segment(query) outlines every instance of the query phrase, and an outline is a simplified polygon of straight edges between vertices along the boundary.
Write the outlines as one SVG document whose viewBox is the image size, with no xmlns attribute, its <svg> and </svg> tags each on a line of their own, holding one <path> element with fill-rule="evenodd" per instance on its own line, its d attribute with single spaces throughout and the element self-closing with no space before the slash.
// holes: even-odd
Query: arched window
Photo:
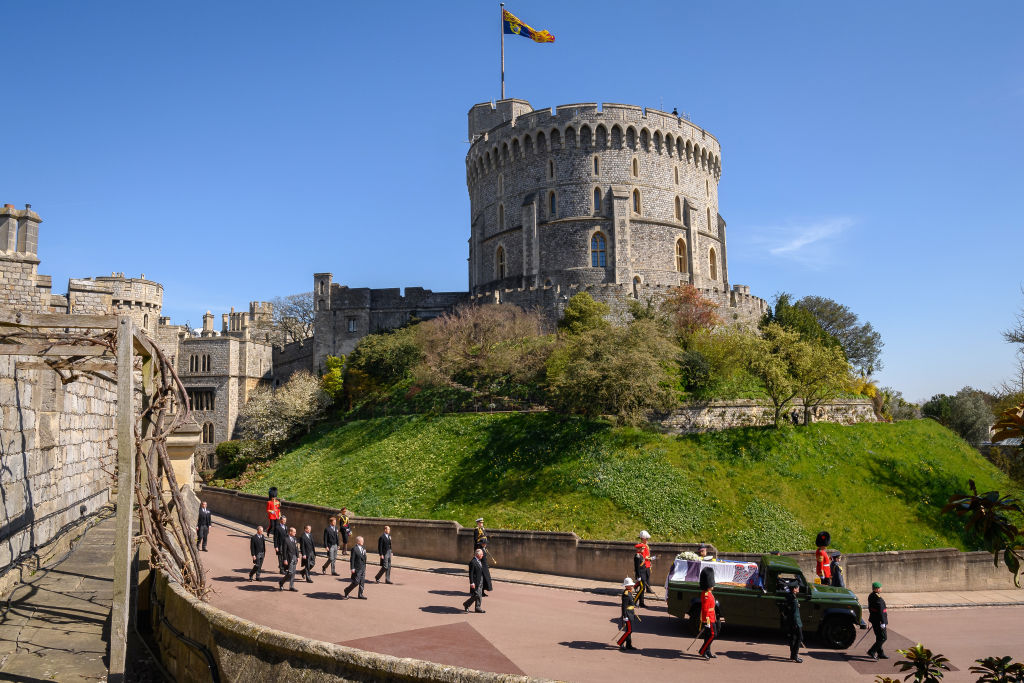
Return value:
<svg viewBox="0 0 1024 683">
<path fill-rule="evenodd" d="M 641 214 L 641 197 L 639 189 L 634 189 L 633 194 L 633 212 L 637 214 Z"/>
<path fill-rule="evenodd" d="M 639 292 L 641 284 L 641 279 L 638 275 L 633 278 L 633 295 L 634 299 L 639 299 Z"/>
<path fill-rule="evenodd" d="M 505 213 L 503 204 L 499 204 L 498 209 L 498 230 L 504 230 L 505 226 Z"/>
<path fill-rule="evenodd" d="M 600 176 L 600 162 L 599 157 L 595 155 L 593 159 L 593 172 L 595 176 Z"/>
<path fill-rule="evenodd" d="M 674 167 L 674 180 L 675 184 L 679 185 L 679 180 L 678 167 Z"/>
<path fill-rule="evenodd" d="M 322 281 L 319 284 L 319 294 L 323 294 L 325 290 L 325 283 L 326 282 Z"/>
<path fill-rule="evenodd" d="M 495 272 L 497 279 L 503 279 L 506 275 L 506 267 L 505 252 L 503 246 L 498 246 L 495 257 Z"/>
<path fill-rule="evenodd" d="M 555 175 L 555 165 L 553 160 L 549 160 L 548 167 L 548 179 L 554 179 Z"/>
<path fill-rule="evenodd" d="M 148 329 L 149 325 L 149 315 L 148 313 L 143 315 L 143 327 L 147 329 Z"/>
<path fill-rule="evenodd" d="M 681 201 L 679 197 L 676 197 L 674 201 L 674 213 L 676 221 L 681 219 Z"/>
<path fill-rule="evenodd" d="M 554 191 L 550 191 L 548 197 L 549 219 L 554 219 L 557 215 L 557 205 L 556 194 Z"/>
<path fill-rule="evenodd" d="M 591 255 L 592 267 L 606 267 L 606 242 L 605 237 L 602 232 L 597 232 L 592 236 L 591 243 Z"/>
<path fill-rule="evenodd" d="M 717 280 L 717 262 L 715 250 L 714 248 L 711 248 L 709 252 L 709 269 L 710 279 Z"/>
<path fill-rule="evenodd" d="M 594 190 L 594 195 L 593 197 L 594 201 L 593 208 L 595 213 L 601 213 L 602 197 L 601 189 L 596 187 Z"/>
<path fill-rule="evenodd" d="M 633 158 L 632 163 L 632 174 L 635 178 L 639 176 L 639 168 L 638 159 Z"/>
<path fill-rule="evenodd" d="M 675 263 L 677 272 L 684 273 L 688 272 L 688 263 L 686 245 L 685 241 L 681 238 L 676 241 L 675 250 Z"/>
<path fill-rule="evenodd" d="M 208 444 L 214 443 L 214 425 L 211 423 L 204 423 L 202 430 L 202 439 L 203 443 Z"/>
<path fill-rule="evenodd" d="M 498 191 L 499 195 L 503 194 L 504 191 L 503 174 L 499 174 L 497 183 Z"/>
</svg>

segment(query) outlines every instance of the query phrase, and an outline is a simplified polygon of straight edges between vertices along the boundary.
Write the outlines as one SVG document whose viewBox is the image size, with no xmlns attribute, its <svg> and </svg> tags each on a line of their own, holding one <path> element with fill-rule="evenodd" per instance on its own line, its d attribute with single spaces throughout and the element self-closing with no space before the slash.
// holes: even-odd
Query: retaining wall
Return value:
<svg viewBox="0 0 1024 683">
<path fill-rule="evenodd" d="M 496 683 L 539 683 L 543 680 L 518 675 L 490 673 L 418 660 L 394 657 L 301 637 L 272 629 L 238 617 L 196 599 L 159 570 L 151 575 L 152 586 L 149 620 L 162 663 L 176 681 L 212 681 L 211 667 L 216 668 L 221 681 L 258 681 L 262 683 L 403 682 L 407 681 L 449 683 L 475 682 Z"/>
<path fill-rule="evenodd" d="M 881 581 L 888 592 L 916 592 L 1013 588 L 1012 576 L 1003 565 L 993 566 L 992 554 L 984 552 L 963 552 L 950 548 L 937 549 L 846 554 L 843 565 L 848 586 L 858 593 L 868 593 L 872 581 Z M 616 582 L 633 573 L 633 542 L 583 540 L 573 533 L 488 529 L 489 551 L 497 561 L 497 571 L 508 569 Z M 384 525 L 390 525 L 396 555 L 454 563 L 467 563 L 473 552 L 473 530 L 453 521 L 358 517 L 352 517 L 353 533 L 364 536 L 368 548 L 373 549 Z M 214 487 L 203 487 L 200 496 L 214 513 L 251 525 L 266 525 L 265 497 Z M 290 526 L 312 525 L 315 539 L 337 509 L 285 501 L 281 506 Z M 651 543 L 652 554 L 661 558 L 653 564 L 652 584 L 663 585 L 675 555 L 684 550 L 696 550 L 696 544 Z M 813 550 L 782 554 L 795 557 L 808 577 L 814 576 Z M 722 559 L 757 559 L 755 555 L 724 553 Z"/>
<path fill-rule="evenodd" d="M 665 432 L 671 434 L 685 434 L 742 427 L 763 426 L 772 424 L 774 419 L 774 407 L 768 402 L 750 399 L 734 399 L 687 405 L 652 421 Z M 877 421 L 871 401 L 866 399 L 839 399 L 819 405 L 812 410 L 812 421 L 845 424 Z M 798 424 L 803 424 L 803 401 L 796 398 L 783 414 L 783 419 Z"/>
</svg>

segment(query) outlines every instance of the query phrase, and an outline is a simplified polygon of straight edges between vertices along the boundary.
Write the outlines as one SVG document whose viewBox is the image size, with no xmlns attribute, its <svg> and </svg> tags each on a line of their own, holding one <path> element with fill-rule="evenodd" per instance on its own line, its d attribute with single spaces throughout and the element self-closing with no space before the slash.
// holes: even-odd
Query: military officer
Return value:
<svg viewBox="0 0 1024 683">
<path fill-rule="evenodd" d="M 706 660 L 717 657 L 711 650 L 711 645 L 717 634 L 719 620 L 724 621 L 716 612 L 717 603 L 713 594 L 714 582 L 714 573 L 712 567 L 707 567 L 702 570 L 700 575 L 701 601 L 700 624 L 704 634 L 704 640 L 698 654 Z"/>
<path fill-rule="evenodd" d="M 638 585 L 637 594 L 637 606 L 644 608 L 646 607 L 644 598 L 650 586 L 650 577 L 652 562 L 648 540 L 650 539 L 650 535 L 646 530 L 642 530 L 639 535 L 640 542 L 635 544 L 634 565 L 635 578 Z"/>
<path fill-rule="evenodd" d="M 880 593 L 883 584 L 877 581 L 872 583 L 872 592 L 868 598 L 869 619 L 875 636 L 875 642 L 867 652 L 874 660 L 883 659 L 888 659 L 882 648 L 887 638 L 887 627 L 888 621 L 886 604 Z"/>
<path fill-rule="evenodd" d="M 816 540 L 816 545 L 817 549 L 815 553 L 816 565 L 816 573 L 822 585 L 829 585 L 831 580 L 831 560 L 828 553 L 827 548 L 830 544 L 830 534 L 826 530 L 818 533 Z"/>
<path fill-rule="evenodd" d="M 347 554 L 347 545 L 351 532 L 351 527 L 349 514 L 346 507 L 342 507 L 340 513 L 339 521 L 342 545 L 341 546 L 341 555 L 344 556 Z"/>
<path fill-rule="evenodd" d="M 638 618 L 635 611 L 636 603 L 636 596 L 634 592 L 634 581 L 627 576 L 623 582 L 622 586 L 621 601 L 621 611 L 622 629 L 624 633 L 617 642 L 620 650 L 631 650 L 636 649 L 632 644 L 631 636 L 633 629 L 633 621 Z"/>
<path fill-rule="evenodd" d="M 799 663 L 803 661 L 799 654 L 799 647 L 803 644 L 802 621 L 798 599 L 799 585 L 787 583 L 783 588 L 785 595 L 785 601 L 780 607 L 782 611 L 783 632 L 787 638 L 790 649 L 790 660 Z"/>
</svg>

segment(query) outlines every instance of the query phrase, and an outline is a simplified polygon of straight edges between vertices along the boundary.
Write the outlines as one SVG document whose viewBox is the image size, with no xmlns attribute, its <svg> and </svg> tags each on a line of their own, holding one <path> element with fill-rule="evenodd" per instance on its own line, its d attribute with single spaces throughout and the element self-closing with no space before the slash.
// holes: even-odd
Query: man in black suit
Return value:
<svg viewBox="0 0 1024 683">
<path fill-rule="evenodd" d="M 323 538 L 324 547 L 328 550 L 328 554 L 327 558 L 320 572 L 325 574 L 329 564 L 331 569 L 331 575 L 336 576 L 340 575 L 336 571 L 335 565 L 338 552 L 338 548 L 340 544 L 339 531 L 336 517 L 331 517 L 329 526 L 324 529 Z"/>
<path fill-rule="evenodd" d="M 258 526 L 255 533 L 250 538 L 250 553 L 252 557 L 253 565 L 248 578 L 251 583 L 255 574 L 255 580 L 259 581 L 265 554 L 266 537 L 263 535 L 263 526 Z"/>
<path fill-rule="evenodd" d="M 390 580 L 390 576 L 392 557 L 392 545 L 389 526 L 384 526 L 384 533 L 378 538 L 378 551 L 380 558 L 380 569 L 375 577 L 375 582 L 379 583 L 382 575 L 385 576 L 385 584 L 393 584 Z"/>
<path fill-rule="evenodd" d="M 212 523 L 212 517 L 211 513 L 207 508 L 207 501 L 202 501 L 198 516 L 197 527 L 197 548 L 201 546 L 202 551 L 207 551 L 207 540 L 210 527 Z"/>
<path fill-rule="evenodd" d="M 311 535 L 311 525 L 305 525 L 303 534 L 299 540 L 300 551 L 302 562 L 302 568 L 303 576 L 308 583 L 312 583 L 310 575 L 311 570 L 315 565 L 315 560 L 316 556 L 315 545 Z"/>
<path fill-rule="evenodd" d="M 271 533 L 273 540 L 275 551 L 278 557 L 279 572 L 285 574 L 284 555 L 283 551 L 285 543 L 288 536 L 287 518 L 282 515 L 276 523 L 275 528 Z"/>
<path fill-rule="evenodd" d="M 358 599 L 366 599 L 364 595 L 365 576 L 367 556 L 363 537 L 356 537 L 356 543 L 350 554 L 351 580 L 350 584 L 344 591 L 344 597 L 347 598 L 350 592 L 358 586 Z"/>
<path fill-rule="evenodd" d="M 484 550 L 481 548 L 477 548 L 473 557 L 469 563 L 468 567 L 470 583 L 470 597 L 463 603 L 464 607 L 464 611 L 468 612 L 470 604 L 475 603 L 475 612 L 482 613 L 486 612 L 482 609 L 482 601 L 484 574 L 483 566 Z"/>
<path fill-rule="evenodd" d="M 294 587 L 294 581 L 300 553 L 298 543 L 296 537 L 296 531 L 294 527 L 290 527 L 283 542 L 281 551 L 282 561 L 286 570 L 286 574 L 279 580 L 279 590 L 283 590 L 284 582 L 289 581 L 289 591 L 297 591 Z"/>
</svg>

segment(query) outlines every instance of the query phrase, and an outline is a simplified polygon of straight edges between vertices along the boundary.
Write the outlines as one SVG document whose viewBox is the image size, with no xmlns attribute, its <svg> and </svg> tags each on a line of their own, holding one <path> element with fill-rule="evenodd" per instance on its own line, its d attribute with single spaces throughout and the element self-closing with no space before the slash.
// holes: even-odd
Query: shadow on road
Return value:
<svg viewBox="0 0 1024 683">
<path fill-rule="evenodd" d="M 763 662 L 768 661 L 779 661 L 784 662 L 788 661 L 788 651 L 786 656 L 780 656 L 768 655 L 751 651 L 735 650 L 728 650 L 715 653 L 720 656 L 732 659 L 747 661 Z"/>
<path fill-rule="evenodd" d="M 247 582 L 247 578 L 239 576 L 219 576 L 217 577 L 213 577 L 212 581 L 227 582 Z"/>
<path fill-rule="evenodd" d="M 321 600 L 342 600 L 341 593 L 339 592 L 331 592 L 322 591 L 318 592 L 306 593 L 304 597 Z"/>
<path fill-rule="evenodd" d="M 248 585 L 242 585 L 237 588 L 241 590 L 262 592 L 267 591 L 276 591 L 277 589 L 276 585 L 264 584 L 260 584 L 256 584 Z"/>
<path fill-rule="evenodd" d="M 620 604 L 612 601 L 596 600 L 579 600 L 578 603 L 585 604 L 601 606 L 616 607 L 620 606 Z"/>
<path fill-rule="evenodd" d="M 616 649 L 615 646 L 609 643 L 604 643 L 593 641 L 586 641 L 577 640 L 573 641 L 563 641 L 558 644 L 572 649 L 587 650 L 595 650 Z"/>
<path fill-rule="evenodd" d="M 461 614 L 465 612 L 465 610 L 461 608 L 449 606 L 437 606 L 434 605 L 421 607 L 419 609 L 424 612 L 438 614 Z"/>
<path fill-rule="evenodd" d="M 441 590 L 440 590 L 431 590 L 427 593 L 446 596 L 455 596 L 468 597 L 468 591 Z"/>
</svg>

